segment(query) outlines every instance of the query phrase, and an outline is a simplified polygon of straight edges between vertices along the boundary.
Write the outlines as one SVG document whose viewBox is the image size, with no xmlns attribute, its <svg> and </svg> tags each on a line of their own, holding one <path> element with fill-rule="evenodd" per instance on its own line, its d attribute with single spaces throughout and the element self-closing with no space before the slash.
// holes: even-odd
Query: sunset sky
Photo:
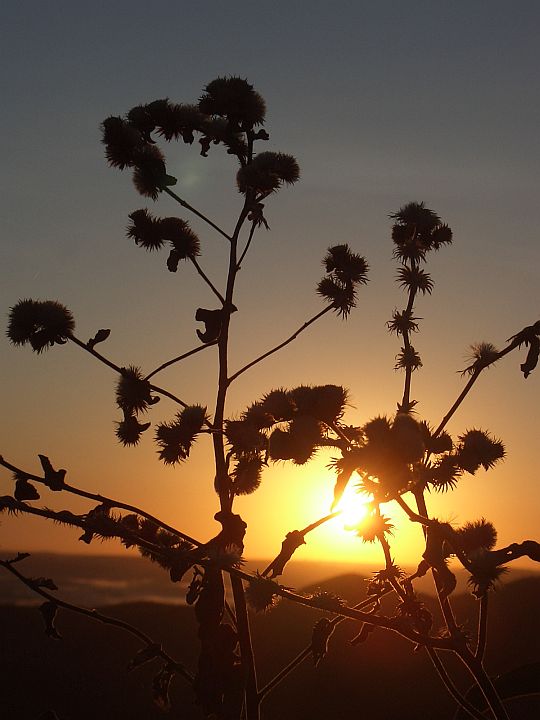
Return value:
<svg viewBox="0 0 540 720">
<path fill-rule="evenodd" d="M 462 389 L 469 345 L 483 339 L 503 348 L 507 338 L 540 319 L 540 249 L 538 221 L 540 91 L 538 86 L 540 7 L 535 1 L 375 2 L 153 2 L 6 2 L 2 10 L 2 219 L 0 307 L 5 327 L 9 310 L 20 298 L 57 299 L 74 312 L 77 335 L 85 342 L 101 327 L 112 331 L 101 351 L 118 365 L 138 364 L 148 372 L 170 358 L 197 346 L 195 309 L 215 306 L 214 298 L 190 265 L 169 274 L 163 253 L 148 254 L 124 236 L 129 213 L 139 208 L 191 220 L 202 241 L 201 265 L 219 288 L 225 285 L 226 242 L 164 196 L 155 205 L 135 192 L 129 174 L 107 168 L 98 126 L 106 116 L 125 114 L 132 106 L 165 97 L 177 102 L 195 102 L 210 79 L 225 75 L 245 76 L 266 99 L 269 142 L 260 148 L 293 153 L 301 166 L 302 180 L 265 203 L 270 231 L 260 231 L 240 273 L 231 336 L 230 368 L 237 368 L 283 340 L 324 306 L 314 290 L 322 275 L 321 260 L 328 246 L 346 242 L 370 262 L 370 279 L 347 323 L 330 313 L 280 353 L 244 374 L 231 388 L 227 414 L 233 418 L 270 388 L 335 382 L 351 389 L 347 423 L 361 425 L 377 414 L 393 414 L 402 393 L 403 376 L 393 370 L 400 341 L 388 334 L 384 323 L 406 302 L 395 281 L 389 214 L 410 201 L 423 201 L 454 229 L 454 244 L 428 259 L 435 291 L 416 305 L 422 328 L 414 343 L 425 365 L 412 379 L 419 417 L 436 425 Z M 2 396 L 0 454 L 27 471 L 39 471 L 38 452 L 49 456 L 72 484 L 138 505 L 203 541 L 216 533 L 211 442 L 201 437 L 188 463 L 171 469 L 158 462 L 150 430 L 136 449 L 125 449 L 116 442 L 115 374 L 73 345 L 57 346 L 38 357 L 27 348 L 13 348 L 4 335 L 0 342 Z M 540 536 L 538 471 L 540 367 L 525 381 L 518 367 L 526 354 L 521 349 L 486 372 L 448 428 L 454 437 L 473 427 L 488 430 L 505 442 L 508 458 L 494 470 L 465 476 L 454 493 L 428 498 L 433 515 L 458 523 L 484 516 L 496 524 L 500 545 Z M 329 511 L 335 477 L 325 468 L 333 453 L 322 454 L 302 469 L 280 463 L 266 471 L 257 493 L 239 499 L 235 507 L 247 521 L 246 558 L 269 557 L 277 553 L 285 533 L 309 524 Z M 217 147 L 205 158 L 183 143 L 163 146 L 179 195 L 230 231 L 242 203 L 235 185 L 236 161 Z M 76 533 L 37 519 L 1 518 L 0 550 L 120 553 L 116 543 L 82 545 Z M 159 374 L 155 381 L 189 403 L 213 406 L 217 357 L 213 348 Z M 346 560 L 383 566 L 381 549 L 364 545 L 335 523 L 312 534 L 297 556 L 307 560 Z M 421 552 L 421 532 L 390 507 L 397 530 L 393 553 L 399 565 L 414 565 Z M 41 505 L 83 512 L 91 506 L 43 491 Z M 171 419 L 177 409 L 165 398 L 150 412 L 153 423 Z M 0 468 L 0 496 L 13 492 L 10 474 Z"/>
</svg>

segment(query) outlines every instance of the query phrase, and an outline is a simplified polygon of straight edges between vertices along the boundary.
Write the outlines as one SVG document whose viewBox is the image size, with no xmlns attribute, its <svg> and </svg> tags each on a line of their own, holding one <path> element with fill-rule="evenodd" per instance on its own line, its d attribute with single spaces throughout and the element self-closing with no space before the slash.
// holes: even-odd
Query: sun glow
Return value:
<svg viewBox="0 0 540 720">
<path fill-rule="evenodd" d="M 354 531 L 366 516 L 368 512 L 368 507 L 372 498 L 365 494 L 359 493 L 355 482 L 351 481 L 347 485 L 343 494 L 336 508 L 340 513 L 336 520 L 335 526 L 348 534 Z"/>
</svg>

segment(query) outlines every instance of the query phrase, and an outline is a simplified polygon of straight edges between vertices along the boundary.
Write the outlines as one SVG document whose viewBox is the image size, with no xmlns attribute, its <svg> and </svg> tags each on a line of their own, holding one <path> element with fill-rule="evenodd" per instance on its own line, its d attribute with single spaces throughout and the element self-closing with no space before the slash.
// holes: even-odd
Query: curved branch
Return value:
<svg viewBox="0 0 540 720">
<path fill-rule="evenodd" d="M 165 523 L 149 513 L 133 505 L 116 500 L 103 495 L 89 492 L 63 482 L 62 490 L 75 495 L 89 499 L 108 506 L 128 511 L 141 516 L 178 537 L 196 546 L 203 544 L 188 535 Z M 25 471 L 15 466 L 8 462 L 0 455 L 0 464 L 15 473 L 20 473 L 31 480 L 47 486 L 48 484 L 43 477 Z"/>
<path fill-rule="evenodd" d="M 240 270 L 242 262 L 247 253 L 253 238 L 255 230 L 257 225 L 256 221 L 253 221 L 250 229 L 249 236 L 244 249 L 240 257 L 237 262 L 236 269 L 237 273 Z"/>
<path fill-rule="evenodd" d="M 166 368 L 187 358 L 204 350 L 209 347 L 213 346 L 217 344 L 217 340 L 201 345 L 199 345 L 195 348 L 164 363 L 146 375 L 145 380 L 148 380 Z"/>
<path fill-rule="evenodd" d="M 329 305 L 306 322 L 287 339 L 275 347 L 250 362 L 228 378 L 228 383 L 229 385 L 239 376 L 252 367 L 276 352 L 283 348 L 294 340 L 301 333 L 320 318 L 328 312 L 334 309 L 334 305 Z"/>
<path fill-rule="evenodd" d="M 198 273 L 205 282 L 210 288 L 215 295 L 216 295 L 223 305 L 225 305 L 225 301 L 223 297 L 219 291 L 218 291 L 202 269 L 193 255 L 189 258 L 196 269 Z"/>
<path fill-rule="evenodd" d="M 184 666 L 169 655 L 148 635 L 136 627 L 127 622 L 103 614 L 94 609 L 88 609 L 65 601 L 51 594 L 42 588 L 37 586 L 32 580 L 26 577 L 13 567 L 13 561 L 6 561 L 0 560 L 0 565 L 15 576 L 20 581 L 35 593 L 41 596 L 58 607 L 86 616 L 103 624 L 110 625 L 117 627 L 132 635 L 141 641 L 149 648 L 155 648 L 155 656 L 163 659 L 189 682 L 193 684 L 194 678 Z"/>
<path fill-rule="evenodd" d="M 433 648 L 426 647 L 426 650 L 436 670 L 443 683 L 450 694 L 454 699 L 469 715 L 477 720 L 485 720 L 485 715 L 472 705 L 457 689 L 436 652 Z"/>
<path fill-rule="evenodd" d="M 480 599 L 477 642 L 475 657 L 481 661 L 483 660 L 486 646 L 487 638 L 488 605 L 488 594 L 484 593 Z"/>
<path fill-rule="evenodd" d="M 181 206 L 193 213 L 213 228 L 228 240 L 231 241 L 231 237 L 217 225 L 204 215 L 197 210 L 192 206 L 167 187 L 164 187 L 163 190 L 165 192 L 171 197 L 177 201 Z"/>
</svg>

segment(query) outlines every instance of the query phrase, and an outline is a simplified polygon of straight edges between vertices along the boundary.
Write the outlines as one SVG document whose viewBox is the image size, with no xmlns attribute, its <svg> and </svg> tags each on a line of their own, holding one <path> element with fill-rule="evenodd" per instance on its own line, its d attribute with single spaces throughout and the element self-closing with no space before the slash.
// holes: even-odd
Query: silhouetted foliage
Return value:
<svg viewBox="0 0 540 720">
<path fill-rule="evenodd" d="M 424 268 L 429 254 L 453 243 L 452 229 L 421 202 L 409 202 L 390 215 L 398 284 L 407 295 L 404 309 L 395 309 L 386 326 L 401 342 L 394 369 L 404 372 L 404 388 L 396 412 L 346 424 L 349 390 L 336 384 L 274 387 L 235 416 L 228 416 L 227 390 L 244 372 L 286 346 L 330 310 L 347 319 L 357 304 L 359 288 L 368 280 L 368 261 L 344 243 L 331 246 L 322 260 L 325 274 L 315 291 L 327 304 L 289 337 L 231 374 L 228 369 L 229 331 L 235 310 L 235 281 L 258 228 L 268 229 L 263 201 L 300 180 L 299 164 L 291 154 L 255 150 L 270 138 L 264 127 L 266 102 L 248 81 L 238 77 L 221 77 L 207 84 L 197 104 L 173 103 L 167 97 L 131 108 L 124 117 L 110 116 L 102 122 L 102 136 L 107 162 L 122 171 L 130 168 L 137 191 L 155 202 L 164 192 L 217 233 L 229 248 L 228 273 L 223 293 L 216 288 L 197 261 L 202 254 L 200 239 L 183 217 L 156 217 L 145 208 L 130 212 L 126 236 L 149 252 L 169 247 L 166 269 L 177 273 L 181 261 L 189 261 L 213 294 L 217 307 L 195 309 L 194 320 L 205 328 L 194 328 L 202 344 L 146 374 L 138 365 L 117 366 L 94 348 L 108 339 L 110 330 L 100 329 L 85 343 L 76 338 L 72 312 L 56 301 L 19 300 L 10 311 L 7 335 L 13 346 L 29 344 L 36 353 L 69 340 L 116 372 L 116 403 L 124 418 L 116 422 L 116 437 L 125 446 L 137 446 L 153 421 L 141 422 L 163 396 L 180 407 L 173 418 L 153 424 L 159 459 L 172 466 L 188 460 L 194 442 L 207 434 L 212 446 L 215 466 L 212 481 L 220 502 L 215 517 L 223 529 L 207 541 L 197 540 L 131 504 L 67 484 L 65 469 L 56 470 L 47 456 L 39 455 L 43 476 L 24 471 L 0 456 L 0 464 L 13 474 L 13 496 L 0 497 L 0 512 L 35 515 L 83 531 L 78 539 L 87 544 L 113 537 L 158 565 L 177 583 L 190 571 L 194 572 L 185 597 L 196 618 L 201 652 L 193 673 L 165 651 L 159 643 L 130 624 L 60 600 L 52 579 L 27 577 L 16 567 L 27 555 L 1 560 L 0 565 L 45 600 L 40 608 L 48 637 L 60 640 L 55 621 L 59 612 L 77 612 L 130 633 L 142 644 L 127 666 L 130 671 L 154 662 L 152 693 L 156 706 L 167 712 L 171 707 L 170 686 L 179 675 L 191 684 L 203 717 L 214 720 L 258 720 L 265 696 L 310 655 L 316 667 L 326 658 L 336 626 L 348 619 L 360 624 L 352 644 L 367 643 L 375 628 L 397 634 L 428 656 L 450 694 L 472 718 L 482 718 L 485 705 L 496 720 L 509 717 L 483 663 L 489 593 L 512 560 L 525 556 L 540 562 L 540 545 L 532 540 L 496 549 L 497 531 L 484 517 L 456 528 L 429 515 L 425 499 L 430 490 L 452 491 L 465 475 L 492 468 L 506 456 L 503 443 L 483 430 L 472 428 L 453 439 L 445 429 L 483 370 L 524 345 L 528 353 L 520 368 L 526 379 L 536 367 L 540 353 L 540 320 L 511 336 L 502 350 L 485 341 L 472 346 L 465 388 L 435 429 L 418 415 L 411 393 L 412 375 L 422 368 L 422 358 L 410 340 L 421 328 L 414 306 L 418 294 L 432 294 L 435 283 Z M 306 464 L 322 449 L 331 450 L 330 472 L 336 476 L 331 512 L 302 529 L 288 532 L 276 557 L 262 572 L 252 573 L 242 567 L 247 522 L 233 511 L 236 496 L 254 493 L 264 481 L 265 469 L 273 463 Z M 353 607 L 330 591 L 300 594 L 276 581 L 310 532 L 341 512 L 339 505 L 349 482 L 367 499 L 365 519 L 351 527 L 362 542 L 379 544 L 385 561 L 369 582 L 364 600 Z M 159 140 L 192 145 L 197 137 L 203 158 L 218 144 L 237 160 L 236 185 L 243 199 L 234 231 L 227 232 L 171 190 L 177 180 L 169 174 Z M 269 611 L 280 598 L 327 613 L 316 621 L 307 647 L 264 687 L 258 685 L 246 603 L 257 612 Z M 151 381 L 161 370 L 216 345 L 219 370 L 214 413 L 199 403 L 191 405 Z M 423 526 L 425 542 L 416 572 L 407 577 L 394 562 L 391 545 L 399 544 L 399 534 L 381 507 L 388 502 L 398 504 L 411 521 Z M 451 600 L 457 583 L 450 558 L 465 567 L 473 593 L 479 600 L 478 638 L 475 643 L 455 620 Z M 440 656 L 452 653 L 468 668 L 484 698 L 484 706 L 462 695 Z M 84 514 L 38 506 L 38 485 L 87 499 L 91 505 Z M 431 572 L 445 625 L 440 632 L 433 616 L 415 590 L 414 582 Z M 382 611 L 381 600 L 390 594 L 395 599 L 389 615 Z"/>
</svg>

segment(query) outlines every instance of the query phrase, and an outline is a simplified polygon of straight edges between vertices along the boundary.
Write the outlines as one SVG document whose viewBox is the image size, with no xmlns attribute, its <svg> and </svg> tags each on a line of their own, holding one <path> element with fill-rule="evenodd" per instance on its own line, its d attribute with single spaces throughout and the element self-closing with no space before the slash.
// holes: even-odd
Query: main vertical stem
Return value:
<svg viewBox="0 0 540 720">
<path fill-rule="evenodd" d="M 231 575 L 231 583 L 235 605 L 239 640 L 241 653 L 245 692 L 245 704 L 246 720 L 259 720 L 259 709 L 260 701 L 258 693 L 255 663 L 251 641 L 250 629 L 243 585 L 242 580 L 238 577 Z"/>
<path fill-rule="evenodd" d="M 216 475 L 215 484 L 220 500 L 220 505 L 222 513 L 231 513 L 234 497 L 228 472 L 223 435 L 225 406 L 228 386 L 228 348 L 230 317 L 233 308 L 234 288 L 238 265 L 237 253 L 239 233 L 248 214 L 251 199 L 248 193 L 230 241 L 229 263 L 226 290 L 223 307 L 223 315 L 220 335 L 218 341 L 219 374 L 218 379 L 218 389 L 213 424 L 216 431 L 213 436 Z M 237 629 L 240 646 L 244 686 L 244 702 L 247 720 L 259 720 L 259 703 L 253 654 L 251 644 L 249 624 L 242 580 L 233 576 L 231 578 L 236 613 Z"/>
<path fill-rule="evenodd" d="M 213 438 L 216 472 L 216 488 L 220 498 L 221 511 L 230 512 L 232 508 L 232 497 L 230 491 L 230 482 L 227 471 L 223 434 L 223 426 L 225 406 L 228 383 L 228 348 L 230 313 L 233 306 L 234 287 L 237 270 L 237 250 L 239 234 L 243 223 L 248 213 L 248 201 L 246 197 L 246 201 L 238 219 L 235 229 L 230 241 L 229 263 L 222 325 L 218 343 L 219 371 L 217 396 L 213 424 L 217 432 L 213 434 Z"/>
</svg>

